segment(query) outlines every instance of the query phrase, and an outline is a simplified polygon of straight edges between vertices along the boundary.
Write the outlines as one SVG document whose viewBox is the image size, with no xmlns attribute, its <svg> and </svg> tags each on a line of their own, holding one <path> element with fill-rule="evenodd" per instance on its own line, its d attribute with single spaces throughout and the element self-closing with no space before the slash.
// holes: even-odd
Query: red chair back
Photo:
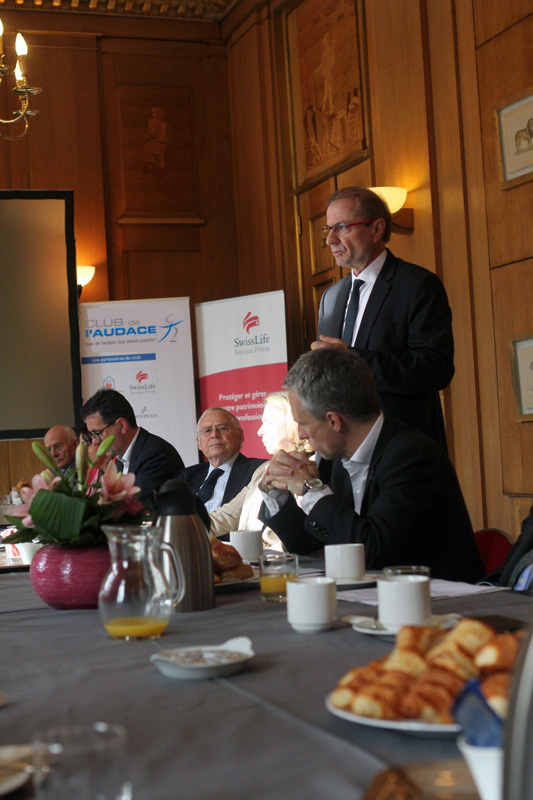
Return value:
<svg viewBox="0 0 533 800">
<path fill-rule="evenodd" d="M 502 566 L 512 545 L 506 534 L 502 531 L 497 529 L 485 529 L 474 532 L 477 546 L 486 574 L 488 574 Z"/>
</svg>

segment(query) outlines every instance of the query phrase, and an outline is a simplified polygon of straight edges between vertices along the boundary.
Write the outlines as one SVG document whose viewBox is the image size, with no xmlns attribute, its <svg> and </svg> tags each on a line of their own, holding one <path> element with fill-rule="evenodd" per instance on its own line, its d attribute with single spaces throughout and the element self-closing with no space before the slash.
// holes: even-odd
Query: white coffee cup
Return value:
<svg viewBox="0 0 533 800">
<path fill-rule="evenodd" d="M 31 562 L 35 554 L 43 545 L 39 542 L 29 542 L 27 543 L 18 543 L 17 546 L 22 559 L 22 563 L 27 565 L 31 564 Z"/>
<path fill-rule="evenodd" d="M 337 617 L 336 583 L 332 578 L 322 577 L 304 577 L 288 581 L 286 585 L 287 599 L 287 617 L 289 623 L 295 631 L 306 634 L 319 632 L 330 629 Z"/>
<path fill-rule="evenodd" d="M 363 544 L 347 544 L 326 545 L 324 549 L 325 553 L 325 570 L 326 576 L 337 580 L 341 580 L 345 582 L 361 580 L 365 573 L 365 550 Z"/>
<path fill-rule="evenodd" d="M 384 567 L 383 574 L 379 576 L 377 581 L 378 593 L 378 616 L 380 624 L 388 630 L 395 633 L 404 626 L 411 625 L 428 625 L 431 616 L 430 581 L 430 571 L 428 567 L 422 566 Z"/>
<path fill-rule="evenodd" d="M 238 530 L 230 532 L 230 543 L 239 553 L 244 561 L 251 562 L 258 562 L 259 558 L 263 551 L 262 542 L 262 530 Z"/>
<path fill-rule="evenodd" d="M 457 740 L 457 745 L 467 763 L 477 788 L 481 800 L 500 800 L 503 796 L 503 775 L 504 751 L 502 747 L 484 747 L 471 745 L 467 743 L 465 738 L 462 734 Z"/>
</svg>

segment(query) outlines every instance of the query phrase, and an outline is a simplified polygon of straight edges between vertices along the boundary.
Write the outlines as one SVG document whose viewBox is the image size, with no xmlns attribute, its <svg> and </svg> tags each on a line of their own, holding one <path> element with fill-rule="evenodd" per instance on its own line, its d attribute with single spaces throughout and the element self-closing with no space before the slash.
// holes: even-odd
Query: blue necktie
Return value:
<svg viewBox="0 0 533 800">
<path fill-rule="evenodd" d="M 365 281 L 357 278 L 353 283 L 353 287 L 351 297 L 348 305 L 344 327 L 342 336 L 342 340 L 350 347 L 352 344 L 353 334 L 358 312 L 359 304 L 359 295 L 360 287 Z"/>
<path fill-rule="evenodd" d="M 218 478 L 223 474 L 223 470 L 219 468 L 214 468 L 211 472 L 198 491 L 197 496 L 205 503 L 209 501 L 213 495 Z"/>
</svg>

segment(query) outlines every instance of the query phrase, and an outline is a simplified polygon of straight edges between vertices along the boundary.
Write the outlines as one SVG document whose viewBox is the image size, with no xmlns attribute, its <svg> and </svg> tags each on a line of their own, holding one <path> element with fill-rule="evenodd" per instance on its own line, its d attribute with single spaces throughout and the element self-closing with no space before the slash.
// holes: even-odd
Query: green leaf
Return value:
<svg viewBox="0 0 533 800">
<path fill-rule="evenodd" d="M 56 543 L 66 543 L 78 537 L 82 523 L 87 502 L 86 498 L 77 498 L 53 491 L 39 490 L 32 500 L 30 511 L 35 526 L 45 531 Z"/>
</svg>

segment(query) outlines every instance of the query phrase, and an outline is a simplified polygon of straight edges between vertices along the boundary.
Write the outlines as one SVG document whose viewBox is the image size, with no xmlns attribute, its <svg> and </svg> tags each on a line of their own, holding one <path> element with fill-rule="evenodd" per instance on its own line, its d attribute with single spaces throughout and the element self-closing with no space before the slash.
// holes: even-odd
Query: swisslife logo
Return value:
<svg viewBox="0 0 533 800">
<path fill-rule="evenodd" d="M 235 336 L 233 341 L 234 351 L 235 355 L 248 355 L 252 353 L 263 352 L 267 352 L 271 350 L 270 341 L 270 335 L 267 333 L 261 333 L 257 332 L 254 336 L 251 332 L 255 328 L 259 328 L 261 324 L 260 317 L 252 311 L 248 311 L 242 321 L 242 328 L 247 335 Z"/>
<path fill-rule="evenodd" d="M 151 393 L 155 393 L 156 389 L 156 383 L 153 381 L 149 381 L 149 377 L 148 373 L 141 369 L 136 373 L 135 378 L 138 384 L 130 383 L 129 388 L 131 392 Z"/>
</svg>

